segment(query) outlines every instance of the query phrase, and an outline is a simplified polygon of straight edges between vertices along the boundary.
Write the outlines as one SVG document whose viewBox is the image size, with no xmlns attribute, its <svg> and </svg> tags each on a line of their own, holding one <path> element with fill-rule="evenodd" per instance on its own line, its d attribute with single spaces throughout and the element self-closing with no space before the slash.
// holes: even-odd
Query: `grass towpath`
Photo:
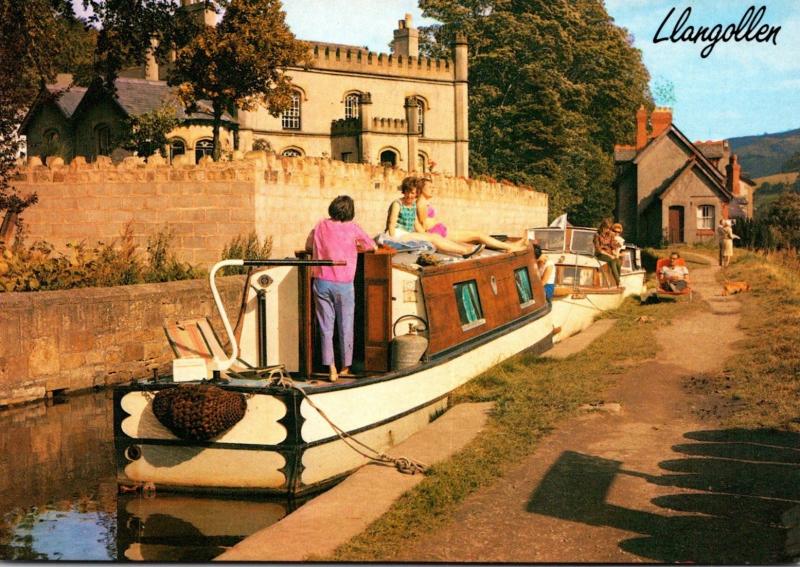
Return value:
<svg viewBox="0 0 800 567">
<path fill-rule="evenodd" d="M 744 410 L 759 401 L 772 410 L 780 401 L 766 395 L 770 367 L 761 369 L 765 384 L 752 391 L 744 389 L 741 366 L 731 362 L 737 346 L 748 344 L 747 359 L 760 360 L 766 355 L 746 339 L 752 328 L 738 329 L 738 309 L 712 309 L 721 304 L 716 269 L 691 266 L 698 295 L 693 303 L 627 304 L 616 315 L 619 324 L 584 352 L 561 362 L 520 356 L 488 372 L 460 391 L 461 398 L 494 400 L 498 406 L 491 428 L 456 458 L 436 468 L 418 488 L 408 494 L 367 531 L 336 552 L 335 560 L 551 562 L 778 562 L 785 532 L 777 523 L 781 513 L 799 499 L 796 484 L 788 481 L 799 473 L 789 407 L 781 423 L 755 419 Z M 757 260 L 746 260 L 726 272 L 726 277 L 761 276 L 766 272 Z M 620 403 L 620 412 L 580 412 L 579 405 L 599 400 Z M 756 292 L 745 298 L 745 314 L 769 296 Z M 782 284 L 782 275 L 773 275 L 776 281 L 756 282 L 756 286 Z M 768 426 L 783 426 L 784 432 L 774 432 Z"/>
</svg>

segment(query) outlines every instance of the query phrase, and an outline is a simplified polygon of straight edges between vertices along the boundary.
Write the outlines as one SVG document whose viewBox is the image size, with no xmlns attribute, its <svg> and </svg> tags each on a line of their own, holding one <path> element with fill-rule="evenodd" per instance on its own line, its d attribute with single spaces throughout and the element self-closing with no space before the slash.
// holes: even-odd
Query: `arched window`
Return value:
<svg viewBox="0 0 800 567">
<path fill-rule="evenodd" d="M 345 98 L 345 119 L 355 119 L 359 118 L 360 102 L 361 93 L 356 92 L 348 94 Z"/>
<path fill-rule="evenodd" d="M 52 144 L 60 142 L 60 132 L 56 129 L 50 129 L 45 131 L 43 135 L 43 139 L 45 143 Z"/>
<path fill-rule="evenodd" d="M 424 136 L 425 130 L 425 105 L 423 100 L 419 99 L 417 104 L 418 108 L 418 113 L 417 130 L 421 136 Z"/>
<path fill-rule="evenodd" d="M 393 167 L 397 166 L 398 156 L 397 152 L 391 149 L 387 149 L 380 152 L 380 164 L 384 166 L 389 166 Z"/>
<path fill-rule="evenodd" d="M 301 130 L 301 94 L 297 91 L 293 91 L 291 96 L 292 100 L 290 108 L 283 112 L 282 117 L 282 128 L 286 130 Z"/>
<path fill-rule="evenodd" d="M 195 144 L 195 163 L 199 162 L 202 157 L 208 155 L 213 155 L 213 140 L 209 139 L 200 139 Z"/>
<path fill-rule="evenodd" d="M 294 147 L 290 147 L 285 149 L 280 154 L 285 157 L 302 157 L 303 153 L 301 149 Z"/>
<path fill-rule="evenodd" d="M 419 152 L 417 158 L 417 171 L 421 173 L 428 173 L 428 159 L 427 155 L 423 152 Z"/>
<path fill-rule="evenodd" d="M 186 154 L 186 144 L 182 139 L 176 138 L 169 141 L 170 159 L 171 161 L 175 156 L 182 155 Z"/>
<path fill-rule="evenodd" d="M 105 156 L 110 155 L 111 149 L 111 132 L 110 127 L 106 124 L 101 124 L 95 127 L 95 154 Z"/>
</svg>

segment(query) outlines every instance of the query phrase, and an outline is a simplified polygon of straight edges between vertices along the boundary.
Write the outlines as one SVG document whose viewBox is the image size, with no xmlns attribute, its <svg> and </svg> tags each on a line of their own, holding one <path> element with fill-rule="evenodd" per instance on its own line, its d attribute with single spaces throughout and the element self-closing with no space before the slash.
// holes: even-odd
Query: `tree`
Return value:
<svg viewBox="0 0 800 567">
<path fill-rule="evenodd" d="M 469 43 L 470 69 L 470 157 L 473 174 L 484 174 L 538 187 L 548 193 L 552 217 L 568 211 L 573 222 L 590 225 L 609 215 L 614 205 L 612 183 L 614 176 L 612 153 L 614 144 L 632 140 L 635 132 L 635 113 L 640 104 L 653 106 L 648 87 L 649 76 L 641 60 L 641 53 L 630 45 L 627 31 L 614 25 L 600 0 L 419 0 L 424 15 L 443 23 L 421 29 L 421 50 L 438 58 L 447 54 L 457 32 L 466 33 Z"/>
<path fill-rule="evenodd" d="M 37 201 L 36 195 L 19 195 L 10 184 L 20 143 L 17 137 L 17 129 L 27 107 L 44 85 L 53 80 L 57 70 L 56 61 L 65 56 L 63 44 L 52 40 L 63 32 L 64 20 L 75 20 L 71 4 L 66 0 L 32 0 L 21 2 L 14 0 L 0 0 L 0 103 L 0 213 L 11 213 L 4 217 L 2 233 L 6 233 L 11 219 L 16 217 L 26 208 Z"/>
<path fill-rule="evenodd" d="M 779 196 L 769 207 L 764 215 L 763 220 L 770 228 L 778 248 L 792 248 L 800 251 L 800 194 L 794 192 L 786 191 Z"/>
<path fill-rule="evenodd" d="M 781 172 L 800 172 L 800 152 L 795 152 L 789 159 L 784 162 L 781 168 Z"/>
<path fill-rule="evenodd" d="M 152 111 L 128 118 L 123 127 L 125 133 L 119 141 L 119 145 L 128 150 L 135 151 L 140 155 L 147 157 L 160 150 L 167 144 L 167 134 L 181 123 L 177 117 L 177 110 L 174 104 L 165 103 Z"/>
<path fill-rule="evenodd" d="M 297 40 L 285 22 L 285 16 L 279 0 L 231 0 L 224 5 L 225 11 L 221 22 L 215 27 L 206 27 L 187 45 L 178 51 L 174 67 L 169 78 L 169 84 L 178 86 L 178 96 L 190 113 L 196 111 L 198 101 L 207 99 L 211 102 L 213 117 L 213 157 L 215 161 L 219 159 L 221 151 L 219 133 L 223 112 L 233 112 L 237 109 L 252 110 L 262 103 L 274 117 L 291 106 L 291 80 L 285 73 L 285 68 L 302 64 L 308 53 L 308 45 Z"/>
</svg>

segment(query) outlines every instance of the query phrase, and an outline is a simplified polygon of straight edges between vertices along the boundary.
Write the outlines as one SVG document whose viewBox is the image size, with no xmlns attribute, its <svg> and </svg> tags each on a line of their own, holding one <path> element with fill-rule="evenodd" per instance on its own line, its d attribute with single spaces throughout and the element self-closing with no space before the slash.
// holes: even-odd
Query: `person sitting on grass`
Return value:
<svg viewBox="0 0 800 567">
<path fill-rule="evenodd" d="M 660 286 L 662 289 L 674 292 L 681 292 L 687 289 L 690 282 L 688 268 L 684 265 L 677 263 L 680 256 L 678 252 L 671 252 L 669 260 L 669 264 L 662 267 L 658 275 Z"/>
</svg>

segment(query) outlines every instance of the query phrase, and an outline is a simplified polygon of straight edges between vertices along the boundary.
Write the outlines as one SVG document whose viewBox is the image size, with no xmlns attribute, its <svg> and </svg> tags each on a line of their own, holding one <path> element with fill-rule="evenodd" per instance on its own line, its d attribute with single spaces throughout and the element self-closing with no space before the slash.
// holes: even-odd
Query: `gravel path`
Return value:
<svg viewBox="0 0 800 567">
<path fill-rule="evenodd" d="M 591 411 L 561 424 L 536 450 L 503 478 L 465 500 L 447 526 L 411 544 L 397 560 L 420 562 L 625 562 L 766 563 L 780 561 L 786 532 L 780 524 L 780 515 L 800 500 L 798 441 L 767 432 L 721 429 L 699 410 L 711 402 L 683 386 L 694 376 L 719 370 L 743 335 L 737 328 L 739 305 L 735 299 L 719 297 L 714 267 L 692 270 L 696 301 L 708 300 L 711 310 L 701 310 L 659 331 L 659 356 L 623 373 L 605 396 L 607 411 Z"/>
</svg>

